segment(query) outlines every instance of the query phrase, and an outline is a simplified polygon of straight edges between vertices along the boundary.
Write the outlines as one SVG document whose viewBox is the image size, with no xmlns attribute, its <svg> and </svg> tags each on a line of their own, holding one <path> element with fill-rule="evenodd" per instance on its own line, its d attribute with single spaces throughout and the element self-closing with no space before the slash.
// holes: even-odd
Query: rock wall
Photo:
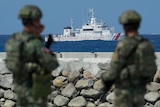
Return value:
<svg viewBox="0 0 160 107">
<path fill-rule="evenodd" d="M 66 62 L 61 60 L 59 63 L 60 63 L 60 67 L 58 68 L 54 71 L 52 71 L 52 92 L 48 97 L 48 107 L 110 107 L 113 105 L 114 93 L 114 85 L 110 90 L 110 91 L 106 93 L 106 95 L 101 91 L 100 90 L 104 87 L 100 78 L 101 73 L 105 71 L 105 70 L 109 68 L 109 64 L 108 62 L 98 63 L 94 63 L 94 61 L 90 61 L 93 63 L 79 61 L 77 60 L 71 61 L 71 60 Z M 0 106 L 3 107 L 14 107 L 16 103 L 16 95 L 13 91 L 13 87 L 12 82 L 13 82 L 12 75 L 6 68 L 3 62 L 1 62 L 0 65 Z M 147 86 L 147 91 L 144 97 L 147 103 L 143 106 L 145 107 L 160 107 L 160 84 L 156 82 L 151 82 L 151 84 Z"/>
</svg>

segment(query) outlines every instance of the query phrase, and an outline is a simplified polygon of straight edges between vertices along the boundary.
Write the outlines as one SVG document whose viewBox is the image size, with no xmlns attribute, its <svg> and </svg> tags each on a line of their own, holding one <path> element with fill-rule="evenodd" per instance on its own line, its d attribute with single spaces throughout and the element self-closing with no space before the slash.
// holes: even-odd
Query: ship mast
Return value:
<svg viewBox="0 0 160 107">
<path fill-rule="evenodd" d="M 91 19 L 90 24 L 92 25 L 96 25 L 96 18 L 94 17 L 94 13 L 93 8 L 91 9 L 89 9 L 89 11 L 91 14 Z"/>
<path fill-rule="evenodd" d="M 92 7 L 90 10 L 89 8 L 89 12 L 91 12 L 91 18 L 94 18 L 94 12 Z"/>
<path fill-rule="evenodd" d="M 70 24 L 71 28 L 71 32 L 73 32 L 73 21 L 71 17 L 71 26 Z"/>
</svg>

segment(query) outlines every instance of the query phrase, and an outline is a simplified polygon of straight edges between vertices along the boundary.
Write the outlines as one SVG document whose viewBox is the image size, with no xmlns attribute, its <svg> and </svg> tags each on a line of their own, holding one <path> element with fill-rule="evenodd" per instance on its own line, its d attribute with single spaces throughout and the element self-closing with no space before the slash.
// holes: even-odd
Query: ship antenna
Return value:
<svg viewBox="0 0 160 107">
<path fill-rule="evenodd" d="M 96 24 L 96 18 L 94 17 L 94 13 L 93 8 L 88 10 L 90 11 L 88 12 L 91 12 L 91 17 L 90 24 L 95 26 Z"/>
<path fill-rule="evenodd" d="M 73 21 L 71 17 L 71 29 L 73 33 Z"/>
<path fill-rule="evenodd" d="M 94 18 L 94 12 L 92 7 L 91 9 L 88 10 L 91 12 L 91 17 Z"/>
</svg>

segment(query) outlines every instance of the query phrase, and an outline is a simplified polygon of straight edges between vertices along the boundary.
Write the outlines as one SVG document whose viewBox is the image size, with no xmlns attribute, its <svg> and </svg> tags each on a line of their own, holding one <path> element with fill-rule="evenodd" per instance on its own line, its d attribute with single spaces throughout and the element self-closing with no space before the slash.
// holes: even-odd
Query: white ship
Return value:
<svg viewBox="0 0 160 107">
<path fill-rule="evenodd" d="M 114 28 L 112 27 L 107 26 L 105 22 L 101 21 L 102 22 L 96 22 L 96 18 L 94 17 L 94 13 L 93 9 L 89 9 L 90 14 L 91 12 L 91 17 L 89 23 L 84 23 L 82 26 L 82 28 L 73 30 L 73 25 L 72 27 L 73 22 L 71 19 L 71 26 L 68 26 L 64 28 L 63 34 L 59 35 L 52 35 L 52 36 L 55 42 L 56 41 L 75 41 L 92 40 L 104 40 L 108 41 L 121 40 L 124 38 L 124 34 L 122 33 L 116 33 L 114 32 Z M 45 41 L 47 41 L 48 36 L 45 36 Z"/>
</svg>

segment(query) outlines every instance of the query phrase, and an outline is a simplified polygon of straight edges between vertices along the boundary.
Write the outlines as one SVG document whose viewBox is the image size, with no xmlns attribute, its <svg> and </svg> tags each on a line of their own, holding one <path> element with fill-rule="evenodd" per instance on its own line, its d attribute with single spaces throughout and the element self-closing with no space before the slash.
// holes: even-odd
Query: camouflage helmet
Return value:
<svg viewBox="0 0 160 107">
<path fill-rule="evenodd" d="M 119 20 L 120 24 L 124 24 L 135 23 L 140 23 L 141 21 L 141 17 L 137 12 L 133 10 L 128 10 L 130 11 L 126 11 L 123 13 L 122 14 L 119 18 Z"/>
<path fill-rule="evenodd" d="M 18 16 L 20 19 L 40 19 L 42 17 L 42 13 L 40 9 L 38 9 L 40 8 L 34 5 L 26 5 L 20 9 Z"/>
</svg>

